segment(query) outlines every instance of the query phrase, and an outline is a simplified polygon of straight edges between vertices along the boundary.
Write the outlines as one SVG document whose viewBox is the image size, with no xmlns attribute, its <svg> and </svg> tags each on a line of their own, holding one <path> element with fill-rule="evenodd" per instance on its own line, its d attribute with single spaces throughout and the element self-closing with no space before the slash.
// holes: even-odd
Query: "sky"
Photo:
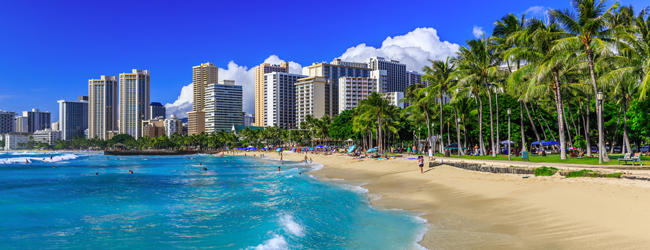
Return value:
<svg viewBox="0 0 650 250">
<path fill-rule="evenodd" d="M 444 1 L 440 0 L 416 1 L 218 1 L 51 1 L 36 0 L 32 1 L 0 1 L 0 110 L 19 112 L 35 108 L 52 112 L 52 122 L 58 120 L 58 100 L 76 100 L 77 96 L 88 95 L 88 79 L 96 79 L 103 75 L 115 76 L 133 69 L 151 70 L 151 101 L 165 103 L 169 112 L 184 117 L 191 108 L 192 67 L 209 61 L 219 67 L 219 79 L 231 79 L 244 87 L 244 112 L 253 113 L 254 78 L 252 68 L 264 62 L 275 63 L 290 61 L 291 73 L 301 73 L 303 67 L 319 62 L 329 62 L 336 58 L 361 62 L 372 56 L 382 56 L 407 64 L 407 69 L 418 71 L 428 63 L 427 59 L 441 60 L 452 55 L 470 39 L 491 34 L 494 21 L 509 13 L 542 16 L 548 8 L 571 8 L 569 0 L 521 1 L 506 0 L 476 1 Z M 627 0 L 618 2 L 640 8 L 650 5 L 646 0 Z"/>
</svg>

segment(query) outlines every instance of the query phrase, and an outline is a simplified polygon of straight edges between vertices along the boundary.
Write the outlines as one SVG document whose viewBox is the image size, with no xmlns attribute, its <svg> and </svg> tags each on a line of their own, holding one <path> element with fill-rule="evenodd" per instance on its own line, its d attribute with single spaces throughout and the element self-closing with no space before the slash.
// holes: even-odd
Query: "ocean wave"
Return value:
<svg viewBox="0 0 650 250">
<path fill-rule="evenodd" d="M 286 241 L 282 236 L 276 235 L 274 233 L 274 237 L 265 242 L 264 243 L 254 247 L 249 247 L 246 249 L 257 250 L 281 250 L 288 249 L 288 245 Z"/>
<path fill-rule="evenodd" d="M 353 191 L 354 191 L 366 194 L 370 191 L 369 190 L 365 188 L 361 187 L 362 186 L 367 184 L 368 183 L 363 183 L 359 185 L 352 185 L 344 184 L 344 186 Z"/>
<path fill-rule="evenodd" d="M 27 160 L 27 163 L 31 163 L 33 162 L 29 159 L 31 158 L 23 157 L 18 157 L 16 158 L 9 158 L 1 159 L 0 161 L 0 165 L 7 164 L 21 164 L 19 163 L 25 164 Z"/>
<path fill-rule="evenodd" d="M 301 237 L 305 235 L 303 231 L 303 227 L 294 221 L 292 216 L 288 214 L 284 214 L 280 219 L 280 223 L 287 231 L 296 236 Z"/>
<path fill-rule="evenodd" d="M 22 157 L 10 158 L 0 159 L 0 164 L 25 164 L 27 159 L 28 164 L 29 163 L 33 163 L 35 161 L 52 163 L 57 162 L 62 162 L 70 160 L 73 160 L 78 158 L 78 156 L 73 154 L 64 154 L 66 155 L 53 156 L 51 160 L 49 157 Z"/>
<path fill-rule="evenodd" d="M 311 166 L 312 167 L 312 171 L 316 171 L 321 169 L 325 166 L 323 164 L 319 164 L 317 163 Z"/>
<path fill-rule="evenodd" d="M 56 162 L 60 162 L 69 160 L 73 160 L 78 158 L 78 156 L 73 154 L 64 154 L 66 155 L 55 156 L 50 159 L 47 157 L 44 158 L 43 162 L 49 162 L 51 163 Z M 37 158 L 31 158 L 34 159 L 39 159 Z"/>
</svg>

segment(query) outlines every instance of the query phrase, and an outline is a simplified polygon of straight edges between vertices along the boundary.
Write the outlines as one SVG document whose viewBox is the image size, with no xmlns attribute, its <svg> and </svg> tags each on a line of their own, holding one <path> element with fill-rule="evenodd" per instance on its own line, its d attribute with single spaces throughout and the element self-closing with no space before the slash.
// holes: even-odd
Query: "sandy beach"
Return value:
<svg viewBox="0 0 650 250">
<path fill-rule="evenodd" d="M 325 165 L 322 169 L 312 173 L 318 178 L 324 180 L 337 178 L 360 183 L 368 183 L 362 187 L 369 189 L 369 195 L 382 197 L 371 201 L 373 206 L 390 209 L 394 208 L 407 210 L 417 214 L 428 221 L 429 230 L 420 244 L 429 249 L 645 249 L 650 243 L 650 212 L 650 182 L 619 179 L 564 178 L 559 176 L 522 178 L 522 175 L 496 174 L 469 171 L 447 166 L 430 168 L 425 165 L 425 173 L 421 174 L 415 160 L 398 159 L 394 160 L 353 159 L 347 156 L 325 156 L 308 154 L 313 161 Z M 304 159 L 304 154 L 285 153 L 283 159 L 297 161 Z M 278 154 L 270 153 L 276 159 Z"/>
</svg>

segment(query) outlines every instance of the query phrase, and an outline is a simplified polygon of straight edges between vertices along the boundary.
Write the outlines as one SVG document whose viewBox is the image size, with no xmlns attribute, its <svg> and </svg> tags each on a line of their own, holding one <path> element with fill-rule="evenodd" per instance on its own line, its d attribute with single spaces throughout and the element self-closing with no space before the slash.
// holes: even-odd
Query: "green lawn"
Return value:
<svg viewBox="0 0 650 250">
<path fill-rule="evenodd" d="M 575 164 L 594 165 L 598 165 L 598 157 L 569 158 L 566 160 L 561 160 L 559 154 L 553 154 L 545 156 L 529 155 L 530 162 L 545 162 L 552 163 Z M 480 159 L 487 160 L 508 160 L 507 156 L 500 155 L 496 157 L 492 157 L 490 154 L 486 156 L 460 156 L 460 158 L 466 159 L 472 159 L 476 160 Z M 620 155 L 622 158 L 622 154 L 610 154 L 609 157 L 611 161 L 609 162 L 603 162 L 603 165 L 617 165 L 617 159 Z M 643 162 L 650 162 L 650 157 L 643 157 L 642 155 L 641 160 Z M 522 161 L 521 155 L 518 157 L 512 157 L 512 161 Z M 451 158 L 459 158 L 457 155 L 451 155 Z M 443 155 L 440 154 L 435 154 L 439 157 Z M 631 165 L 630 161 L 627 165 Z M 593 154 L 596 156 L 598 154 Z"/>
</svg>

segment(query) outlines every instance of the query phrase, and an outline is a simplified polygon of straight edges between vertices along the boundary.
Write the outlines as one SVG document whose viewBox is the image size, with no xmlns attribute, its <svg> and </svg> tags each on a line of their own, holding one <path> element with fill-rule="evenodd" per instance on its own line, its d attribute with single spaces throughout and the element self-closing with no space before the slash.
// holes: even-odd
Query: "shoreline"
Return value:
<svg viewBox="0 0 650 250">
<path fill-rule="evenodd" d="M 425 174 L 420 174 L 415 161 L 403 159 L 377 161 L 373 159 L 360 160 L 345 156 L 310 155 L 313 161 L 323 165 L 321 169 L 310 172 L 320 180 L 337 179 L 366 184 L 362 187 L 368 190 L 368 195 L 379 196 L 379 199 L 369 199 L 372 206 L 388 209 L 400 209 L 411 212 L 426 220 L 428 230 L 419 244 L 429 249 L 585 249 L 642 248 L 650 244 L 647 234 L 650 228 L 645 222 L 650 220 L 645 208 L 650 207 L 650 183 L 623 179 L 562 178 L 558 176 L 521 178 L 525 175 L 507 174 L 494 174 L 464 170 L 445 165 L 431 168 L 425 167 Z M 301 161 L 305 154 L 285 153 L 284 160 Z M 277 154 L 269 153 L 269 157 L 279 159 Z M 259 152 L 247 152 L 248 156 Z"/>
</svg>

